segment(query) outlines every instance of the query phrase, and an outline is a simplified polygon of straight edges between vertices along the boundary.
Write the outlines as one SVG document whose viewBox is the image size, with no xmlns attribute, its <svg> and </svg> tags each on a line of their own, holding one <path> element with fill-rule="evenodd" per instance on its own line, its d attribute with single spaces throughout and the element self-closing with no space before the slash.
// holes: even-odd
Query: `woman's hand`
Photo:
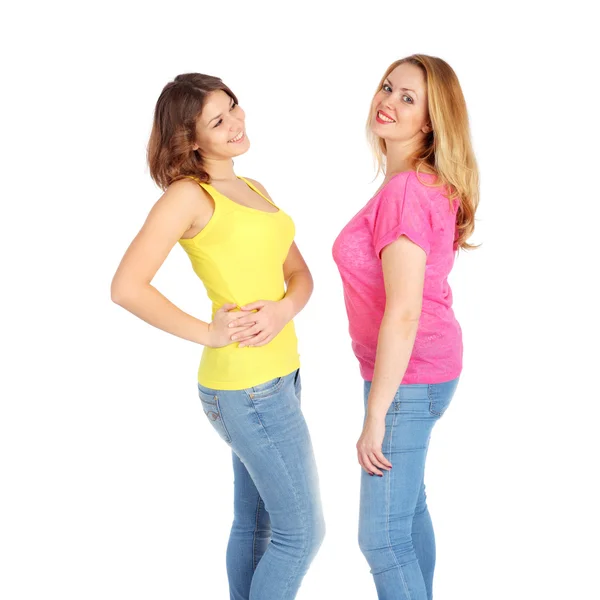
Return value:
<svg viewBox="0 0 600 600">
<path fill-rule="evenodd" d="M 390 470 L 392 466 L 382 453 L 382 445 L 385 433 L 385 417 L 371 417 L 367 416 L 362 433 L 357 443 L 358 460 L 363 469 L 371 475 L 376 474 L 383 477 L 383 474 L 380 469 L 386 470 Z"/>
<path fill-rule="evenodd" d="M 231 344 L 232 327 L 232 323 L 239 319 L 241 314 L 246 317 L 253 314 L 249 311 L 233 311 L 238 305 L 229 303 L 224 305 L 216 311 L 213 321 L 208 325 L 209 337 L 209 341 L 208 346 L 214 348 L 220 348 Z M 247 325 L 236 327 L 233 331 L 239 335 L 251 328 L 254 321 L 250 319 Z"/>
<path fill-rule="evenodd" d="M 292 308 L 287 300 L 284 298 L 278 301 L 261 300 L 241 307 L 242 311 L 256 311 L 246 316 L 240 317 L 229 324 L 229 328 L 248 327 L 245 331 L 233 331 L 230 340 L 240 342 L 239 347 L 258 347 L 268 344 L 283 328 L 292 318 Z"/>
</svg>

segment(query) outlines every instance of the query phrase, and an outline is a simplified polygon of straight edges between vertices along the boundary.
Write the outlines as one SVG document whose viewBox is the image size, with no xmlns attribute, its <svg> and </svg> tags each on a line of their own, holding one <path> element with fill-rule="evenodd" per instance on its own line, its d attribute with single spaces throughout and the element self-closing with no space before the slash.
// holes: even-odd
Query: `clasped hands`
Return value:
<svg viewBox="0 0 600 600">
<path fill-rule="evenodd" d="M 223 347 L 239 341 L 239 348 L 248 347 L 257 347 L 266 345 L 275 337 L 292 318 L 292 313 L 289 301 L 284 298 L 279 301 L 261 300 L 239 307 L 234 304 L 225 304 L 216 312 L 213 320 L 208 327 L 210 340 L 209 345 L 215 348 Z"/>
<path fill-rule="evenodd" d="M 208 326 L 210 337 L 210 347 L 223 347 L 239 341 L 239 348 L 246 347 L 259 347 L 268 344 L 283 328 L 293 318 L 292 309 L 289 302 L 284 298 L 279 301 L 261 300 L 238 308 L 236 304 L 225 304 L 216 312 L 213 320 Z M 382 444 L 385 432 L 385 418 L 368 418 L 364 424 L 363 431 L 357 445 L 358 460 L 363 469 L 369 474 L 382 476 L 384 470 L 390 470 L 392 466 L 382 453 Z"/>
</svg>

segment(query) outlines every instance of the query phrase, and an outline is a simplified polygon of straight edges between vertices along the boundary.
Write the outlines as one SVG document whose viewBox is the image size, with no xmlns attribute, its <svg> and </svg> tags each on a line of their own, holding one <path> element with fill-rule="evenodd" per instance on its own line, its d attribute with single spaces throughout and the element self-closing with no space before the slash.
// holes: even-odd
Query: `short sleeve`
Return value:
<svg viewBox="0 0 600 600">
<path fill-rule="evenodd" d="M 403 235 L 423 249 L 425 253 L 429 255 L 432 232 L 430 201 L 431 188 L 426 186 L 418 180 L 415 173 L 411 172 L 407 174 L 399 174 L 389 181 L 381 193 L 381 197 L 374 216 L 373 233 L 373 243 L 376 254 L 379 258 L 383 249 Z"/>
</svg>

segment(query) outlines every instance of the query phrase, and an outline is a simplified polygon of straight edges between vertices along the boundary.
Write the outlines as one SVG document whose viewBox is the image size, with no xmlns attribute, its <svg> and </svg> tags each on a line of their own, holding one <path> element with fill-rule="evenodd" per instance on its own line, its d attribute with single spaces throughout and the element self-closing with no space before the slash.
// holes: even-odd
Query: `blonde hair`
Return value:
<svg viewBox="0 0 600 600">
<path fill-rule="evenodd" d="M 422 172 L 433 174 L 437 177 L 436 185 L 445 186 L 448 191 L 450 201 L 459 200 L 456 225 L 457 229 L 456 246 L 466 249 L 477 247 L 466 242 L 474 230 L 475 214 L 479 201 L 479 177 L 477 165 L 471 142 L 467 110 L 465 100 L 457 76 L 451 67 L 442 59 L 425 55 L 417 54 L 396 61 L 389 66 L 381 80 L 377 92 L 381 89 L 385 80 L 394 69 L 405 62 L 420 67 L 424 75 L 428 93 L 428 113 L 432 129 L 426 136 L 422 145 L 411 158 L 412 168 L 418 173 Z M 377 174 L 385 171 L 387 150 L 385 140 L 375 135 L 370 128 L 373 107 L 371 106 L 367 127 L 367 134 L 377 165 Z"/>
</svg>

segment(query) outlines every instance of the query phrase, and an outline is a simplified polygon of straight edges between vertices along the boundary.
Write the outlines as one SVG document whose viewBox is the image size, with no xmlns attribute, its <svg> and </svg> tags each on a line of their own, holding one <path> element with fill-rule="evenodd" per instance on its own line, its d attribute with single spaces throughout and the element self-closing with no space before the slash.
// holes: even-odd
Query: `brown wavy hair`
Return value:
<svg viewBox="0 0 600 600">
<path fill-rule="evenodd" d="M 457 76 L 451 67 L 442 59 L 425 55 L 415 54 L 394 62 L 389 66 L 381 80 L 377 91 L 379 91 L 388 75 L 399 65 L 405 63 L 413 64 L 421 69 L 424 75 L 428 93 L 428 112 L 432 127 L 432 131 L 426 135 L 422 146 L 416 151 L 411 160 L 413 169 L 418 173 L 423 172 L 433 174 L 437 177 L 436 185 L 445 186 L 449 193 L 449 200 L 459 199 L 459 206 L 457 216 L 457 247 L 468 249 L 478 247 L 467 242 L 474 230 L 475 214 L 479 201 L 479 176 L 477 164 L 472 146 L 466 104 Z M 384 171 L 387 151 L 385 140 L 375 135 L 370 128 L 372 114 L 368 114 L 367 133 L 377 164 L 377 173 Z"/>
<path fill-rule="evenodd" d="M 196 134 L 195 127 L 208 95 L 214 91 L 221 90 L 230 96 L 237 105 L 237 97 L 219 78 L 198 73 L 180 74 L 164 87 L 156 104 L 152 129 L 147 150 L 147 160 L 152 178 L 161 189 L 165 190 L 171 183 L 186 176 L 193 176 L 206 183 L 210 183 L 210 177 L 203 167 L 203 160 L 199 150 L 193 150 Z"/>
</svg>

